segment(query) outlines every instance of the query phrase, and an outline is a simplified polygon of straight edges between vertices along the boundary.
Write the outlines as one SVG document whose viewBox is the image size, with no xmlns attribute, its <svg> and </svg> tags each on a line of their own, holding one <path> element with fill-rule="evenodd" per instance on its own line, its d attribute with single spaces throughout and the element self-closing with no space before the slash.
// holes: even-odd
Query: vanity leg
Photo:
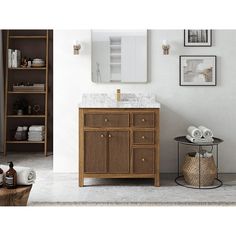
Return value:
<svg viewBox="0 0 236 236">
<path fill-rule="evenodd" d="M 79 187 L 83 187 L 84 185 L 84 178 L 82 174 L 79 174 Z"/>
<path fill-rule="evenodd" d="M 159 176 L 156 176 L 154 179 L 154 186 L 156 187 L 160 187 L 160 181 Z"/>
</svg>

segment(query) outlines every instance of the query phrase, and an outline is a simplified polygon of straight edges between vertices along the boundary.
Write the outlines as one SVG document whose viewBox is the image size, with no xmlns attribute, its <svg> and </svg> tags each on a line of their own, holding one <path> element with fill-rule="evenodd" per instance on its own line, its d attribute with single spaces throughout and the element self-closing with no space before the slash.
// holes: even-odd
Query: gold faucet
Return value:
<svg viewBox="0 0 236 236">
<path fill-rule="evenodd" d="M 116 99 L 118 103 L 121 99 L 121 96 L 120 89 L 117 89 L 116 94 Z"/>
</svg>

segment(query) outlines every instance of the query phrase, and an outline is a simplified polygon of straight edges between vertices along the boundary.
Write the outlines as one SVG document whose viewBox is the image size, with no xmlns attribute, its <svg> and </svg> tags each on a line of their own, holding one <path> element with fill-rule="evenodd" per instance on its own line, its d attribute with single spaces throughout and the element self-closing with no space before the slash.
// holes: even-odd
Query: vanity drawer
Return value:
<svg viewBox="0 0 236 236">
<path fill-rule="evenodd" d="M 120 113 L 112 114 L 111 113 L 107 114 L 107 113 L 94 114 L 86 113 L 84 119 L 84 125 L 87 127 L 92 127 L 96 128 L 101 127 L 129 127 L 129 114 L 124 113 Z"/>
<path fill-rule="evenodd" d="M 133 126 L 136 127 L 150 128 L 154 128 L 155 126 L 155 113 L 153 112 L 149 112 L 147 113 L 133 113 Z"/>
<path fill-rule="evenodd" d="M 155 131 L 133 131 L 133 144 L 155 144 Z"/>
<path fill-rule="evenodd" d="M 133 151 L 133 172 L 137 174 L 153 174 L 154 172 L 154 163 L 155 149 L 153 148 L 134 148 Z"/>
</svg>

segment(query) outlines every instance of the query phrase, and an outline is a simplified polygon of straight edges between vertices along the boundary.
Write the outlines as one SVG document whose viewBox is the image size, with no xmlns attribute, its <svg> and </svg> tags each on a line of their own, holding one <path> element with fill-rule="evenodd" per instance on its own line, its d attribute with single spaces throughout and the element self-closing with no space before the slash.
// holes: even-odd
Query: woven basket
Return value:
<svg viewBox="0 0 236 236">
<path fill-rule="evenodd" d="M 197 153 L 188 153 L 185 157 L 184 162 L 182 168 L 184 178 L 187 184 L 195 186 L 199 186 L 199 158 L 194 156 Z M 211 157 L 205 158 L 201 157 L 200 160 L 200 186 L 208 186 L 213 185 L 214 181 L 214 180 L 217 176 L 217 169 L 214 160 L 213 156 Z"/>
</svg>

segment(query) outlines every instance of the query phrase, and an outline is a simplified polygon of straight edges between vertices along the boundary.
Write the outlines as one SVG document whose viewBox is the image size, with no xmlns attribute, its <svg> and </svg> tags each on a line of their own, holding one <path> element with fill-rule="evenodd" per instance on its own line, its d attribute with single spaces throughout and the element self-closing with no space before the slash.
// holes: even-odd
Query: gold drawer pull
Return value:
<svg viewBox="0 0 236 236">
<path fill-rule="evenodd" d="M 106 122 L 108 122 L 108 119 L 106 118 L 103 120 Z"/>
<path fill-rule="evenodd" d="M 145 162 L 145 159 L 143 158 L 140 160 L 143 162 Z"/>
<path fill-rule="evenodd" d="M 100 137 L 103 138 L 104 138 L 104 134 L 101 134 Z"/>
<path fill-rule="evenodd" d="M 142 136 L 142 139 L 145 139 L 145 136 Z"/>
<path fill-rule="evenodd" d="M 143 117 L 142 120 L 142 122 L 145 122 L 146 121 Z"/>
<path fill-rule="evenodd" d="M 113 136 L 110 134 L 107 136 L 110 138 Z"/>
</svg>

